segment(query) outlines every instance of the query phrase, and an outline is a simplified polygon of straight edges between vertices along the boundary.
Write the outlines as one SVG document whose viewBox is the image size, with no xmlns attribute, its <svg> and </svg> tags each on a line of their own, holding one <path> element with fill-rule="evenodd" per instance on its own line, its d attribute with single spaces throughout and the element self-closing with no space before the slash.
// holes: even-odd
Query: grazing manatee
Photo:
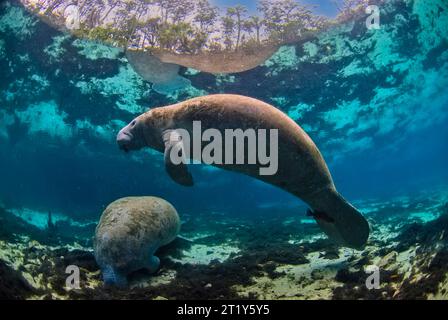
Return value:
<svg viewBox="0 0 448 320">
<path fill-rule="evenodd" d="M 102 270 L 104 283 L 122 287 L 127 285 L 127 275 L 135 271 L 146 268 L 152 273 L 158 270 L 160 259 L 153 255 L 158 248 L 167 244 L 175 239 L 180 229 L 180 219 L 174 207 L 163 199 L 155 197 L 127 197 L 115 201 L 108 206 L 103 213 L 96 231 L 94 242 L 95 257 Z"/>
<path fill-rule="evenodd" d="M 291 119 L 277 108 L 256 99 L 237 95 L 220 94 L 200 97 L 169 106 L 153 109 L 137 117 L 117 134 L 117 142 L 120 148 L 127 151 L 149 147 L 165 153 L 165 164 L 167 172 L 176 182 L 187 186 L 192 185 L 193 181 L 186 164 L 174 164 L 170 158 L 171 150 L 178 150 L 182 140 L 171 139 L 178 129 L 187 130 L 192 137 L 192 121 L 201 121 L 202 130 L 213 128 L 222 132 L 226 129 L 278 129 L 278 171 L 272 175 L 259 175 L 260 163 L 248 165 L 234 164 L 212 164 L 215 166 L 245 174 L 281 188 L 306 202 L 313 210 L 309 212 L 329 238 L 344 246 L 359 249 L 365 247 L 369 234 L 369 224 L 361 214 L 337 192 L 328 168 L 320 152 L 309 136 Z M 223 144 L 223 155 L 226 150 Z"/>
</svg>

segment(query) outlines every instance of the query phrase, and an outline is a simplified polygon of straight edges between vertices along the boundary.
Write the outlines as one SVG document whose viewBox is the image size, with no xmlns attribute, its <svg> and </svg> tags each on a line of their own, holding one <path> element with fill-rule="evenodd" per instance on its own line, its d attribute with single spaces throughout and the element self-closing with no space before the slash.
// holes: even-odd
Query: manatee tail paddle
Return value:
<svg viewBox="0 0 448 320">
<path fill-rule="evenodd" d="M 362 214 L 339 194 L 336 191 L 334 194 L 330 194 L 326 200 L 326 210 L 321 210 L 309 211 L 308 214 L 314 217 L 320 227 L 332 241 L 344 246 L 360 250 L 364 248 L 367 242 L 369 236 L 370 230 L 369 224 Z"/>
</svg>

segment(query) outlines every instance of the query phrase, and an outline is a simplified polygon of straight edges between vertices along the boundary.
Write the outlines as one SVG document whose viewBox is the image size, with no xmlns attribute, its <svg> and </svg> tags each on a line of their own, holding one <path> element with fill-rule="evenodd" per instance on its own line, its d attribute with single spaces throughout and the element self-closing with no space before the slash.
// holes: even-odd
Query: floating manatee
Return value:
<svg viewBox="0 0 448 320">
<path fill-rule="evenodd" d="M 180 229 L 180 219 L 174 207 L 163 199 L 155 197 L 127 197 L 115 201 L 108 206 L 103 213 L 96 231 L 94 242 L 95 257 L 102 270 L 105 284 L 123 287 L 127 285 L 127 275 L 141 269 L 146 269 L 152 273 L 156 272 L 160 264 L 160 259 L 153 255 L 159 247 L 166 245 L 175 239 Z"/>
<path fill-rule="evenodd" d="M 148 147 L 164 153 L 166 171 L 175 182 L 185 186 L 193 186 L 193 178 L 185 162 L 172 161 L 172 151 L 178 152 L 190 147 L 181 139 L 172 139 L 182 135 L 178 132 L 185 131 L 193 137 L 193 122 L 200 121 L 203 130 L 215 129 L 223 136 L 226 129 L 255 130 L 278 130 L 278 170 L 271 175 L 261 175 L 260 170 L 265 166 L 259 159 L 253 164 L 238 164 L 234 161 L 229 163 L 223 161 L 211 163 L 214 166 L 248 175 L 285 190 L 306 202 L 313 209 L 308 212 L 315 220 L 328 237 L 338 244 L 352 248 L 361 249 L 365 246 L 370 232 L 368 223 L 361 213 L 342 197 L 337 191 L 325 161 L 315 144 L 299 125 L 278 109 L 264 102 L 244 96 L 225 94 L 219 94 L 195 98 L 169 106 L 154 108 L 136 118 L 118 133 L 117 140 L 119 147 L 125 151 L 137 150 Z M 225 143 L 220 143 L 218 153 L 226 159 L 228 150 Z M 228 156 L 235 159 L 235 154 Z M 246 155 L 248 146 L 244 148 Z M 189 153 L 190 158 L 195 153 Z"/>
</svg>

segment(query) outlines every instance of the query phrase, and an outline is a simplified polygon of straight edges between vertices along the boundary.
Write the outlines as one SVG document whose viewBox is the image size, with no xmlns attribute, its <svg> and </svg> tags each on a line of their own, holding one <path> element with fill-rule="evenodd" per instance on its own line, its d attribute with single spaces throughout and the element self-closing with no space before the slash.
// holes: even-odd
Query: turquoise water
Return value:
<svg viewBox="0 0 448 320">
<path fill-rule="evenodd" d="M 2 231 L 2 250 L 6 252 L 26 238 L 26 242 L 37 240 L 42 245 L 71 246 L 91 253 L 94 228 L 106 206 L 114 200 L 127 196 L 154 195 L 168 200 L 177 210 L 183 222 L 184 234 L 191 238 L 220 231 L 214 221 L 207 226 L 207 215 L 226 225 L 251 227 L 251 222 L 266 219 L 268 225 L 287 225 L 288 236 L 279 231 L 278 238 L 293 245 L 321 236 L 314 221 L 306 217 L 307 205 L 282 190 L 247 176 L 202 165 L 191 166 L 195 187 L 187 188 L 176 184 L 165 172 L 162 154 L 148 150 L 125 154 L 118 149 L 115 138 L 119 130 L 135 117 L 151 108 L 169 105 L 199 96 L 217 93 L 230 93 L 254 97 L 277 107 L 300 125 L 317 145 L 326 160 L 339 192 L 366 213 L 376 232 L 370 246 L 373 261 L 378 248 L 390 248 L 392 236 L 396 236 L 403 230 L 394 230 L 388 223 L 425 223 L 438 217 L 447 198 L 448 124 L 448 7 L 444 0 L 390 1 L 381 6 L 381 26 L 379 30 L 367 30 L 364 16 L 338 25 L 309 39 L 280 47 L 272 57 L 253 69 L 240 73 L 215 75 L 181 66 L 177 75 L 185 79 L 180 88 L 175 85 L 156 90 L 156 84 L 145 80 L 133 69 L 122 49 L 70 36 L 41 21 L 14 1 L 0 3 L 0 202 L 5 219 L 21 226 Z M 183 263 L 199 260 L 206 266 L 214 260 L 205 258 L 208 245 L 221 261 L 220 268 L 236 271 L 230 266 L 231 252 L 247 252 L 259 235 L 237 243 L 221 234 L 219 239 L 202 240 L 181 254 L 185 244 L 173 249 Z M 49 211 L 60 232 L 47 239 Z M 165 262 L 165 275 L 174 270 L 187 277 L 184 263 L 181 267 Z M 13 257 L 0 257 L 11 265 L 20 263 Z M 233 298 L 237 296 L 232 290 L 223 295 Z M 245 237 L 238 231 L 232 237 Z M 286 292 L 273 297 L 288 297 Z M 259 293 L 259 298 L 270 297 Z"/>
</svg>

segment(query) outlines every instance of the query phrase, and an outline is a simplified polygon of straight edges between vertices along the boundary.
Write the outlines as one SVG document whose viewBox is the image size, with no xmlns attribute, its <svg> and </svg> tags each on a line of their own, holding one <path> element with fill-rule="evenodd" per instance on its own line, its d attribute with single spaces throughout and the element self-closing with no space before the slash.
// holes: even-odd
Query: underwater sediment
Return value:
<svg viewBox="0 0 448 320">
<path fill-rule="evenodd" d="M 447 299 L 447 274 L 448 244 L 446 236 L 448 225 L 448 193 L 442 192 L 435 196 L 424 195 L 398 198 L 387 202 L 371 201 L 358 204 L 364 211 L 369 221 L 374 227 L 370 241 L 363 252 L 337 247 L 322 236 L 317 227 L 310 227 L 311 221 L 308 217 L 285 211 L 281 214 L 262 210 L 263 216 L 255 225 L 249 218 L 231 218 L 225 213 L 205 213 L 184 217 L 183 235 L 190 240 L 179 239 L 157 251 L 162 266 L 154 276 L 143 270 L 135 272 L 129 277 L 130 288 L 122 289 L 110 287 L 104 287 L 99 267 L 95 261 L 91 239 L 80 245 L 80 239 L 63 238 L 57 234 L 49 237 L 46 230 L 16 234 L 15 227 L 20 229 L 24 222 L 6 210 L 1 212 L 2 221 L 0 246 L 2 298 L 11 299 Z M 77 265 L 81 271 L 81 287 L 77 289 L 66 288 L 66 268 L 71 265 Z M 365 285 L 369 272 L 366 268 L 374 264 L 380 268 L 380 288 L 369 290 Z"/>
</svg>

